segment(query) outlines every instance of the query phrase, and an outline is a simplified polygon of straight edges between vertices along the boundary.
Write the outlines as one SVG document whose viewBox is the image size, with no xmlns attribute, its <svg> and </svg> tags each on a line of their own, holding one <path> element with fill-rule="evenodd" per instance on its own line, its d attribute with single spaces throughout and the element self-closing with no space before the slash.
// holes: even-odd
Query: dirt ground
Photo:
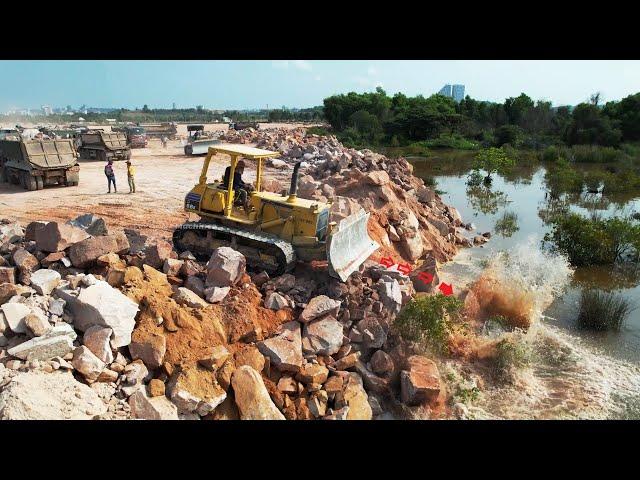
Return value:
<svg viewBox="0 0 640 480">
<path fill-rule="evenodd" d="M 93 213 L 103 217 L 109 226 L 123 228 L 134 228 L 153 238 L 170 239 L 174 228 L 188 219 L 188 215 L 183 208 L 184 197 L 198 181 L 205 156 L 189 157 L 184 155 L 181 140 L 169 141 L 167 148 L 163 148 L 159 140 L 150 139 L 148 147 L 143 149 L 132 149 L 132 162 L 136 169 L 136 194 L 129 194 L 125 161 L 114 162 L 118 193 L 107 194 L 107 180 L 104 174 L 104 164 L 98 161 L 80 160 L 80 181 L 78 187 L 49 187 L 39 191 L 27 191 L 17 186 L 0 183 L 0 218 L 10 218 L 26 223 L 33 220 L 67 220 L 85 213 Z M 212 160 L 208 173 L 208 180 L 221 178 L 228 163 L 228 157 L 220 154 Z M 288 170 L 280 171 L 267 167 L 265 171 L 265 178 L 277 178 L 286 185 L 292 173 Z M 255 165 L 248 161 L 244 177 L 245 181 L 255 181 Z M 226 128 L 226 125 L 207 125 L 206 129 Z M 178 134 L 186 133 L 186 125 L 179 125 Z M 271 128 L 284 125 L 266 124 L 260 128 Z M 192 214 L 190 219 L 195 220 L 196 216 Z M 293 128 L 297 125 L 285 125 Z"/>
</svg>

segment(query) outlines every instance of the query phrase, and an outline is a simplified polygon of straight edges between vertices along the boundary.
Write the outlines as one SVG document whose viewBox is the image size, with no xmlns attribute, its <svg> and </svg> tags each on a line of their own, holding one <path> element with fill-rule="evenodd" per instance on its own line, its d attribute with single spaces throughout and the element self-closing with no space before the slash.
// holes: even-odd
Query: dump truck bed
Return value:
<svg viewBox="0 0 640 480">
<path fill-rule="evenodd" d="M 108 133 L 106 132 L 97 132 L 93 133 L 86 133 L 81 136 L 83 147 L 104 146 L 110 150 L 121 150 L 127 148 L 127 138 L 125 133 L 119 132 Z"/>
<path fill-rule="evenodd" d="M 13 164 L 24 163 L 28 163 L 37 168 L 45 170 L 70 167 L 76 164 L 76 157 L 72 140 L 68 139 L 63 139 L 59 140 L 25 140 L 21 141 L 9 140 L 0 140 L 0 155 Z"/>
</svg>

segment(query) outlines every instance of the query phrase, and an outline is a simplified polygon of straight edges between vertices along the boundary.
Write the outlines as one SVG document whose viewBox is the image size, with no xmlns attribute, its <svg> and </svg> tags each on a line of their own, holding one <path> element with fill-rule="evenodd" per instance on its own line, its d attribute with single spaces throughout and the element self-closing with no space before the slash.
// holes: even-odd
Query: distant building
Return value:
<svg viewBox="0 0 640 480">
<path fill-rule="evenodd" d="M 445 97 L 453 98 L 456 102 L 460 102 L 464 97 L 465 86 L 458 84 L 453 85 L 447 84 L 437 93 L 440 95 L 447 96 Z"/>
<path fill-rule="evenodd" d="M 437 93 L 440 95 L 446 96 L 448 97 L 452 97 L 452 89 L 451 85 L 448 84 L 441 88 L 441 90 Z"/>
<path fill-rule="evenodd" d="M 458 102 L 462 101 L 464 99 L 465 85 L 461 85 L 457 84 L 459 85 L 453 85 L 452 88 L 452 96 L 455 101 Z"/>
<path fill-rule="evenodd" d="M 41 108 L 44 115 L 50 115 L 54 112 L 53 111 L 51 107 L 47 105 L 43 105 Z"/>
</svg>

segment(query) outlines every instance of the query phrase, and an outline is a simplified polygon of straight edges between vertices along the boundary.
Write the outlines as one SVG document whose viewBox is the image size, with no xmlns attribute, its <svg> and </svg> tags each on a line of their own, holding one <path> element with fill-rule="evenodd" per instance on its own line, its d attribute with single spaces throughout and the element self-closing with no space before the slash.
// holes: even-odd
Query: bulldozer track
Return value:
<svg viewBox="0 0 640 480">
<path fill-rule="evenodd" d="M 297 260 L 294 249 L 290 243 L 276 236 L 264 233 L 252 232 L 209 222 L 187 222 L 177 228 L 173 234 L 173 244 L 179 252 L 190 250 L 197 256 L 210 255 L 211 252 L 193 251 L 198 249 L 182 244 L 182 238 L 186 232 L 192 231 L 201 233 L 212 232 L 218 240 L 223 240 L 228 236 L 229 247 L 234 240 L 238 244 L 252 248 L 260 248 L 272 253 L 277 259 L 277 268 L 254 257 L 247 257 L 247 261 L 251 266 L 264 269 L 270 274 L 280 275 L 294 268 Z"/>
</svg>

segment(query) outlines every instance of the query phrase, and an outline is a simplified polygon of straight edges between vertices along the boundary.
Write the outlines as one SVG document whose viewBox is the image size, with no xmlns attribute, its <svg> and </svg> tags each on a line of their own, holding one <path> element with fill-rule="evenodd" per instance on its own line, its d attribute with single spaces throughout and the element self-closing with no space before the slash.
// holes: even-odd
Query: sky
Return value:
<svg viewBox="0 0 640 480">
<path fill-rule="evenodd" d="M 152 108 L 188 107 L 199 105 L 212 109 L 235 109 L 293 107 L 301 108 L 321 105 L 324 98 L 333 94 L 370 91 L 381 85 L 390 95 L 399 91 L 411 96 L 420 94 L 428 96 L 439 91 L 444 84 L 465 84 L 465 93 L 476 99 L 502 102 L 505 98 L 525 92 L 535 100 L 549 100 L 555 105 L 573 105 L 585 101 L 596 91 L 601 92 L 603 101 L 615 100 L 640 91 L 640 61 L 598 61 L 466 60 L 396 61 L 301 60 L 173 61 L 48 61 L 0 61 L 0 112 L 15 108 L 38 108 L 44 104 L 54 107 L 73 106 L 141 108 L 145 104 Z"/>
</svg>

